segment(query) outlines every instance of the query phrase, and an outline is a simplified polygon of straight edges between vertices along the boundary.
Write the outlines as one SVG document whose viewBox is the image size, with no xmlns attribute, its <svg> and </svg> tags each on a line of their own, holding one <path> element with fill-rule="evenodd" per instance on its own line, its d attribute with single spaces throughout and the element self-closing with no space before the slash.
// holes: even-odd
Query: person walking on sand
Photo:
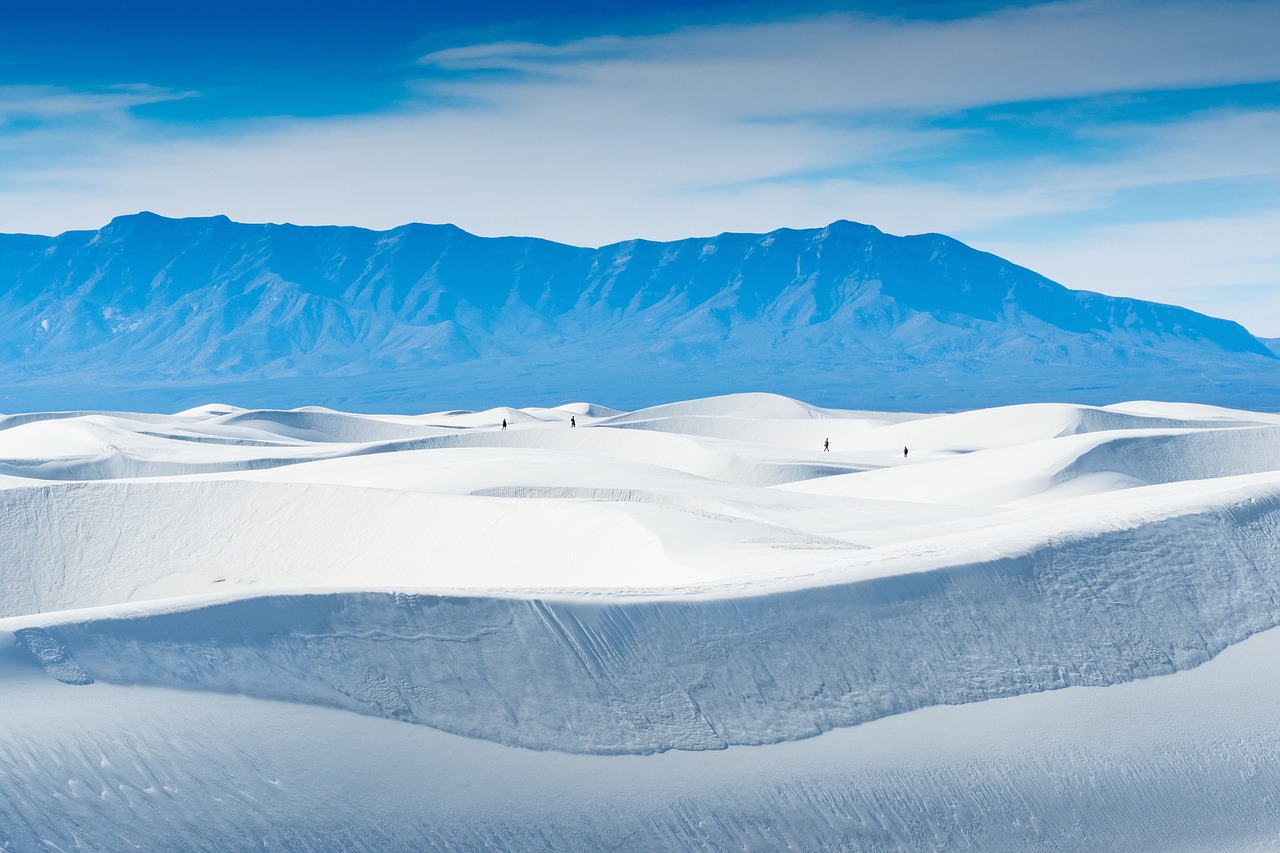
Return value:
<svg viewBox="0 0 1280 853">
<path fill-rule="evenodd" d="M 829 439 L 824 439 L 824 451 L 829 452 Z"/>
<path fill-rule="evenodd" d="M 504 432 L 507 428 L 507 419 L 503 417 L 501 428 Z"/>
<path fill-rule="evenodd" d="M 570 424 L 571 428 L 576 428 L 576 418 L 575 416 L 571 416 Z"/>
<path fill-rule="evenodd" d="M 907 458 L 908 454 L 908 448 L 904 445 L 903 452 L 904 459 Z"/>
</svg>

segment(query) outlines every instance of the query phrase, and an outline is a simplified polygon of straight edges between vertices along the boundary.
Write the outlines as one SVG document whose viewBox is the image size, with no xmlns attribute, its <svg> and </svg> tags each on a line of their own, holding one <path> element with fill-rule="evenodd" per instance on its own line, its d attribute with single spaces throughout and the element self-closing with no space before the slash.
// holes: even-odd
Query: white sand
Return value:
<svg viewBox="0 0 1280 853">
<path fill-rule="evenodd" d="M 249 411 L 214 404 L 174 415 L 78 413 L 0 418 L 0 691 L 0 846 L 243 848 L 394 848 L 426 833 L 443 849 L 726 846 L 888 849 L 1244 849 L 1280 837 L 1280 813 L 1265 804 L 1280 775 L 1280 715 L 1252 681 L 1264 672 L 1280 616 L 1280 416 L 1146 401 L 1102 408 L 1044 404 L 933 416 L 826 410 L 769 394 L 683 402 L 625 414 L 587 405 L 380 417 L 319 410 Z M 1169 704 L 1188 708 L 1189 719 L 1151 727 Z M 1140 819 L 1161 832 L 1130 832 Z"/>
</svg>

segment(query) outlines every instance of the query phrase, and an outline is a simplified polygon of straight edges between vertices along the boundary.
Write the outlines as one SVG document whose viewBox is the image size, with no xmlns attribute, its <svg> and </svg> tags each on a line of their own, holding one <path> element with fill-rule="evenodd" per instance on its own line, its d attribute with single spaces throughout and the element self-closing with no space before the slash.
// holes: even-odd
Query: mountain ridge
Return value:
<svg viewBox="0 0 1280 853">
<path fill-rule="evenodd" d="M 0 235 L 0 360 L 13 378 L 0 406 L 66 391 L 69 405 L 88 391 L 146 389 L 179 405 L 206 401 L 225 385 L 295 387 L 289 399 L 317 403 L 408 405 L 396 389 L 399 380 L 450 383 L 440 401 L 471 406 L 513 401 L 512 394 L 554 403 L 574 398 L 632 407 L 680 392 L 688 396 L 770 389 L 824 403 L 955 408 L 966 398 L 938 384 L 973 379 L 977 403 L 1003 402 L 993 380 L 1009 377 L 1029 397 L 1112 403 L 1150 385 L 1150 373 L 1171 374 L 1153 384 L 1201 400 L 1187 375 L 1201 373 L 1211 386 L 1239 386 L 1204 401 L 1257 404 L 1242 377 L 1260 372 L 1274 388 L 1276 353 L 1236 323 L 1168 305 L 1067 289 L 1032 271 L 938 233 L 899 237 L 844 219 L 818 229 L 778 229 L 765 234 L 732 233 L 667 242 L 629 240 L 593 249 L 526 237 L 479 237 L 454 226 L 412 223 L 382 232 L 355 227 L 237 223 L 224 216 L 176 219 L 145 213 L 117 217 L 101 229 L 53 236 Z M 300 391 L 329 385 L 333 396 L 305 400 Z"/>
</svg>

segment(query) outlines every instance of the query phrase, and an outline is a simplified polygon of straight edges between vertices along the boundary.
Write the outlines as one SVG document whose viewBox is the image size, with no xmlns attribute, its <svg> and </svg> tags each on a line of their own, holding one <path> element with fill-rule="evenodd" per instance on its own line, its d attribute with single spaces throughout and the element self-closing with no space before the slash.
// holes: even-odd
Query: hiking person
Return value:
<svg viewBox="0 0 1280 853">
<path fill-rule="evenodd" d="M 824 451 L 829 452 L 829 437 L 828 439 L 824 439 Z"/>
<path fill-rule="evenodd" d="M 908 448 L 904 445 L 903 452 L 904 459 L 907 458 L 908 454 Z"/>
<path fill-rule="evenodd" d="M 504 432 L 507 428 L 507 419 L 503 417 L 501 428 Z"/>
<path fill-rule="evenodd" d="M 571 428 L 576 428 L 576 418 L 575 416 L 571 416 L 570 424 Z"/>
</svg>

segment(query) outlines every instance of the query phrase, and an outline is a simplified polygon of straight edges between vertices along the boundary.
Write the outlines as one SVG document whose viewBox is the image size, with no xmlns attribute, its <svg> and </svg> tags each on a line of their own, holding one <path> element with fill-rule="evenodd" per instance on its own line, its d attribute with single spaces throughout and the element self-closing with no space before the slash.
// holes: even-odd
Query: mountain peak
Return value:
<svg viewBox="0 0 1280 853">
<path fill-rule="evenodd" d="M 842 219 L 834 221 L 821 230 L 824 234 L 835 235 L 851 235 L 863 238 L 871 236 L 887 236 L 884 232 L 872 225 Z"/>
<path fill-rule="evenodd" d="M 120 215 L 113 218 L 100 230 L 104 232 L 116 232 L 146 228 L 188 231 L 200 227 L 232 224 L 232 219 L 222 214 L 200 217 L 173 218 L 149 211 L 140 211 L 133 214 Z"/>
</svg>

